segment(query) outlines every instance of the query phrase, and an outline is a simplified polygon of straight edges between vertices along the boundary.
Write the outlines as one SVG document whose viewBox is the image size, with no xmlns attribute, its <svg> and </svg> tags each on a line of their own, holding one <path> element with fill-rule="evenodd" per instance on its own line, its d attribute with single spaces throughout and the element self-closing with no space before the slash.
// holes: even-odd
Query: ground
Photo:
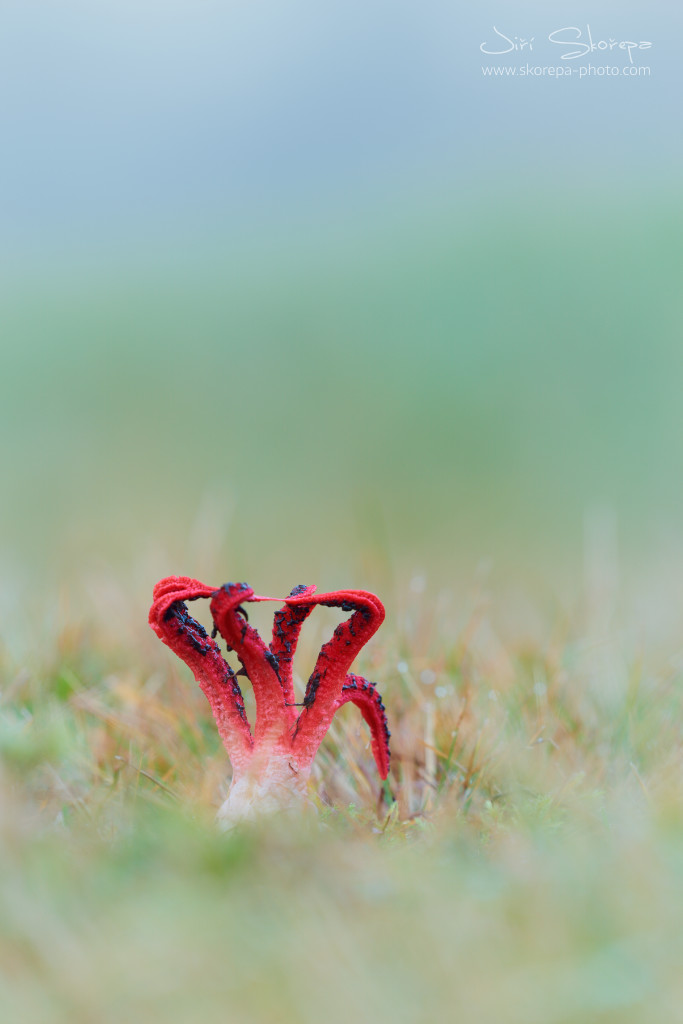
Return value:
<svg viewBox="0 0 683 1024">
<path fill-rule="evenodd" d="M 4 1019 L 47 1022 L 76 1021 L 330 1022 L 371 1021 L 648 1022 L 682 1020 L 680 904 L 683 898 L 683 787 L 681 783 L 681 685 L 675 659 L 636 648 L 628 658 L 614 641 L 619 623 L 602 621 L 600 637 L 581 606 L 562 613 L 537 606 L 533 626 L 511 625 L 503 599 L 480 589 L 431 595 L 419 579 L 389 597 L 392 614 L 356 665 L 382 688 L 392 728 L 393 766 L 384 788 L 377 778 L 365 725 L 351 706 L 341 713 L 315 764 L 317 813 L 300 819 L 273 819 L 220 836 L 213 821 L 230 773 L 207 705 L 188 671 L 146 630 L 144 608 L 130 607 L 122 651 L 104 611 L 66 614 L 39 655 L 18 660 L 5 651 L 2 678 L 1 762 L 0 1007 Z M 333 619 L 323 617 L 302 639 L 298 681 Z"/>
</svg>

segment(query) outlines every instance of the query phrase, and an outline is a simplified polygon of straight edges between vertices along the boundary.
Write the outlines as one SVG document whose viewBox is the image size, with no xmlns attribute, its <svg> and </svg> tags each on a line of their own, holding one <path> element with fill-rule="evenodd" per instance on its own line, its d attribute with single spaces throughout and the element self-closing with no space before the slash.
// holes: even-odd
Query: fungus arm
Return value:
<svg viewBox="0 0 683 1024">
<path fill-rule="evenodd" d="M 358 707 L 370 729 L 373 755 L 381 778 L 386 779 L 389 771 L 390 763 L 390 748 L 389 743 L 390 735 L 384 704 L 375 684 L 358 675 L 349 674 L 342 688 L 342 692 L 335 705 L 335 711 L 350 701 Z"/>
<path fill-rule="evenodd" d="M 213 639 L 209 637 L 203 626 L 189 615 L 185 602 L 212 595 L 214 589 L 190 578 L 171 576 L 160 581 L 155 587 L 149 617 L 150 626 L 164 643 L 188 665 L 209 702 L 223 743 L 234 768 L 242 767 L 251 755 L 253 742 L 238 681 Z"/>
<path fill-rule="evenodd" d="M 292 675 L 292 662 L 303 623 L 313 610 L 314 604 L 304 602 L 306 597 L 312 596 L 316 587 L 302 585 L 293 589 L 285 602 L 285 606 L 274 614 L 273 632 L 270 650 L 277 660 L 279 668 L 279 677 L 285 701 L 292 706 L 295 700 Z M 288 600 L 291 598 L 299 598 L 296 602 Z"/>
<path fill-rule="evenodd" d="M 234 650 L 242 664 L 253 687 L 256 707 L 255 739 L 257 744 L 265 735 L 276 739 L 292 721 L 292 710 L 287 707 L 280 676 L 278 658 L 262 639 L 256 629 L 250 626 L 241 605 L 245 602 L 264 599 L 255 597 L 252 589 L 245 583 L 227 583 L 212 594 L 211 612 L 217 629 L 225 640 L 229 650 Z"/>
<path fill-rule="evenodd" d="M 293 745 L 294 751 L 305 759 L 312 760 L 330 724 L 349 669 L 357 654 L 374 634 L 384 619 L 384 607 L 375 595 L 362 591 L 341 591 L 336 593 L 316 595 L 309 599 L 316 604 L 340 608 L 344 611 L 352 611 L 351 617 L 336 628 L 330 641 L 323 645 L 308 683 L 302 712 L 298 720 Z"/>
</svg>

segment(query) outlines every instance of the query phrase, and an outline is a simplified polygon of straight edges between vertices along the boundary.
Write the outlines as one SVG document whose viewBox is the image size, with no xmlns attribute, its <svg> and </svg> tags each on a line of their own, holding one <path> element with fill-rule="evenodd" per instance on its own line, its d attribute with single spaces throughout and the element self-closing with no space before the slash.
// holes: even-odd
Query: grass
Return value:
<svg viewBox="0 0 683 1024">
<path fill-rule="evenodd" d="M 386 596 L 394 611 L 357 666 L 380 683 L 391 720 L 394 761 L 388 785 L 379 786 L 364 725 L 352 707 L 343 710 L 317 759 L 318 821 L 270 821 L 221 837 L 213 827 L 213 814 L 225 790 L 228 767 L 207 706 L 187 670 L 146 630 L 142 606 L 123 614 L 126 596 L 111 585 L 98 612 L 70 611 L 34 655 L 3 654 L 0 714 L 0 1019 L 45 1022 L 193 1021 L 240 1022 L 458 1021 L 559 1022 L 668 1022 L 683 1019 L 679 908 L 683 899 L 683 796 L 681 744 L 683 690 L 676 658 L 654 649 L 623 653 L 630 623 L 584 611 L 537 611 L 535 628 L 509 627 L 506 603 L 474 593 L 470 600 L 423 593 L 419 584 Z M 301 678 L 330 622 L 324 616 L 302 636 Z"/>
</svg>

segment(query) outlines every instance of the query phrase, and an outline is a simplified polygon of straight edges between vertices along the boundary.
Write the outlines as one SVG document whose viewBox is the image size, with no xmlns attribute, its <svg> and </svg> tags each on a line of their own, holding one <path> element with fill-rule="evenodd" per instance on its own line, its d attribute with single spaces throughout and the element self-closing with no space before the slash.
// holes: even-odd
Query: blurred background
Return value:
<svg viewBox="0 0 683 1024">
<path fill-rule="evenodd" d="M 438 0 L 342 4 L 125 0 L 51 5 L 25 0 L 4 10 L 0 50 L 1 211 L 0 574 L 7 605 L 39 578 L 55 585 L 90 571 L 116 570 L 146 594 L 157 575 L 175 571 L 221 580 L 244 577 L 268 593 L 311 579 L 325 586 L 376 585 L 388 576 L 441 583 L 489 566 L 556 591 L 582 574 L 587 522 L 607 523 L 607 538 L 627 564 L 683 565 L 681 202 L 680 51 L 683 17 L 674 4 L 603 4 L 482 3 L 475 12 Z M 485 78 L 481 63 L 520 62 L 522 54 L 485 58 L 479 48 L 496 27 L 510 38 L 535 38 L 533 64 L 562 63 L 546 39 L 553 29 L 590 26 L 594 37 L 653 41 L 634 61 L 652 68 L 648 78 Z"/>
<path fill-rule="evenodd" d="M 672 2 L 505 2 L 249 0 L 5 0 L 0 21 L 0 962 L 0 1019 L 78 1024 L 148 1021 L 250 1024 L 471 1021 L 481 1024 L 670 1024 L 681 1019 L 683 862 L 683 501 L 682 84 L 683 10 Z M 355 666 L 380 685 L 392 730 L 392 774 L 381 792 L 364 725 L 349 707 L 338 716 L 315 764 L 320 818 L 311 829 L 280 823 L 218 837 L 213 821 L 228 781 L 228 762 L 200 688 L 146 625 L 152 585 L 171 572 L 215 583 L 246 578 L 262 594 L 285 594 L 296 584 L 374 589 L 387 605 L 387 621 Z M 632 57 L 648 76 L 484 76 L 481 67 L 564 66 L 552 31 L 653 44 Z M 333 624 L 331 611 L 307 623 L 294 667 L 299 693 Z M 597 50 L 575 67 L 624 67 L 626 52 Z M 506 38 L 529 49 L 485 57 Z M 258 605 L 251 621 L 266 628 L 272 606 Z"/>
</svg>

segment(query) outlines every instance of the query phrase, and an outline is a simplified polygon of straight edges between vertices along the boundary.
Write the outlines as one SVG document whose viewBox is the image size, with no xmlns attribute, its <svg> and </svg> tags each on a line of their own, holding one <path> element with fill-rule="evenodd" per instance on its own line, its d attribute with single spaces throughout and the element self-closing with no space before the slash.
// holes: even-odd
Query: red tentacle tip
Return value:
<svg viewBox="0 0 683 1024">
<path fill-rule="evenodd" d="M 169 576 L 155 585 L 149 620 L 154 631 L 191 669 L 209 701 L 224 744 L 234 767 L 230 793 L 218 817 L 225 823 L 261 810 L 287 806 L 305 799 L 312 762 L 338 708 L 350 701 L 359 708 L 371 731 L 373 753 L 382 780 L 389 771 L 389 731 L 383 703 L 373 684 L 349 673 L 350 665 L 384 620 L 384 608 L 380 600 L 370 592 L 350 590 L 317 594 L 315 586 L 297 585 L 285 598 L 259 597 L 247 583 L 226 583 L 217 589 L 185 576 Z M 294 699 L 292 662 L 303 623 L 317 605 L 337 607 L 351 615 L 321 648 L 302 701 Z M 238 675 L 246 676 L 253 687 L 256 706 L 255 730 L 253 738 L 246 717 L 236 676 L 213 639 L 219 635 L 243 665 Z M 246 603 L 278 600 L 284 607 L 275 613 L 272 640 L 268 645 L 249 624 Z M 208 597 L 214 626 L 211 636 L 187 613 L 186 602 Z"/>
</svg>

